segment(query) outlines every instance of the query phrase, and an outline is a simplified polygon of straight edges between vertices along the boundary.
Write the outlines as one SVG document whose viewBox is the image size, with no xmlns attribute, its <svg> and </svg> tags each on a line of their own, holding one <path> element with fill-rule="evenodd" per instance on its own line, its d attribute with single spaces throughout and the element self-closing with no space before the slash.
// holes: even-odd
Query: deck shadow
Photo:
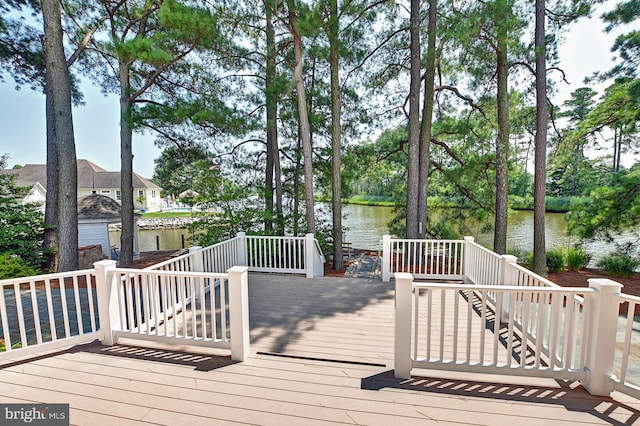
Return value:
<svg viewBox="0 0 640 426">
<path fill-rule="evenodd" d="M 609 397 L 600 397 L 591 395 L 575 382 L 556 380 L 559 387 L 538 386 L 470 380 L 453 379 L 424 376 L 413 376 L 409 379 L 395 379 L 393 369 L 361 379 L 361 389 L 379 391 L 383 389 L 397 389 L 418 392 L 424 392 L 461 397 L 483 398 L 502 401 L 548 404 L 563 406 L 566 410 L 587 413 L 612 425 L 632 425 L 640 421 L 640 410 Z"/>
<path fill-rule="evenodd" d="M 317 277 L 312 279 L 274 274 L 249 274 L 249 294 L 251 343 L 255 344 L 264 338 L 273 338 L 274 342 L 265 351 L 273 353 L 286 353 L 289 346 L 302 338 L 308 332 L 315 329 L 318 322 L 326 318 L 331 318 L 341 314 L 354 314 L 368 307 L 385 303 L 393 298 L 393 283 L 384 283 L 380 281 L 354 278 Z M 389 311 L 389 321 L 393 314 Z"/>
<path fill-rule="evenodd" d="M 183 351 L 151 348 L 142 346 L 136 346 L 119 344 L 112 346 L 96 346 L 84 349 L 88 352 L 105 355 L 147 361 L 166 363 L 178 365 L 195 367 L 193 370 L 207 372 L 238 363 L 233 361 L 230 356 L 224 356 L 212 355 Z"/>
</svg>

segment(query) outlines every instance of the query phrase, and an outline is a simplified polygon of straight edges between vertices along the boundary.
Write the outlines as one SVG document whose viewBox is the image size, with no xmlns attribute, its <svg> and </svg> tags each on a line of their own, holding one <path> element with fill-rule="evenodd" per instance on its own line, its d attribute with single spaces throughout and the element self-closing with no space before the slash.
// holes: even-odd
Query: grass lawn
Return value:
<svg viewBox="0 0 640 426">
<path fill-rule="evenodd" d="M 165 218 L 189 217 L 191 217 L 193 213 L 189 212 L 151 212 L 149 213 L 145 213 L 142 215 L 142 219 Z"/>
</svg>

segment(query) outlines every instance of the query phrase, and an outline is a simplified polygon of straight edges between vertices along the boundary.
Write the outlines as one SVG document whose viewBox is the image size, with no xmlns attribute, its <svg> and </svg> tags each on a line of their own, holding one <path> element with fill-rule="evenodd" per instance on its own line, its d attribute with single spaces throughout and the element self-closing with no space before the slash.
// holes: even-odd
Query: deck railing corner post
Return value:
<svg viewBox="0 0 640 426">
<path fill-rule="evenodd" d="M 409 273 L 395 273 L 395 310 L 394 314 L 395 318 L 394 347 L 394 374 L 395 378 L 404 379 L 409 379 L 411 375 L 412 362 L 411 355 L 411 337 L 412 333 L 411 326 L 412 302 L 413 284 L 413 276 Z"/>
<path fill-rule="evenodd" d="M 389 282 L 390 280 L 391 253 L 391 239 L 390 235 L 384 235 L 382 241 L 382 282 Z"/>
<path fill-rule="evenodd" d="M 201 246 L 194 246 L 189 248 L 189 253 L 192 254 L 191 259 L 191 264 L 192 272 L 204 272 L 203 250 Z M 195 278 L 195 292 L 194 296 L 196 300 L 200 300 L 201 296 L 200 283 L 200 278 Z"/>
<path fill-rule="evenodd" d="M 242 362 L 246 361 L 250 352 L 249 304 L 248 299 L 248 266 L 234 266 L 228 270 L 229 288 L 229 305 L 230 327 L 231 349 L 231 356 L 232 360 Z"/>
<path fill-rule="evenodd" d="M 248 266 L 247 260 L 248 260 L 247 250 L 246 233 L 244 232 L 238 232 L 236 236 L 237 240 L 237 264 L 240 266 Z"/>
<path fill-rule="evenodd" d="M 465 236 L 463 240 L 463 268 L 462 273 L 464 278 L 463 279 L 465 283 L 472 283 L 473 281 L 470 276 L 472 271 L 472 255 L 473 251 L 472 248 L 472 244 L 475 240 L 475 238 L 470 236 Z"/>
<path fill-rule="evenodd" d="M 315 243 L 315 237 L 313 233 L 306 233 L 305 236 L 304 250 L 305 262 L 306 278 L 314 278 Z"/>
<path fill-rule="evenodd" d="M 506 286 L 513 286 L 517 285 L 517 271 L 509 265 L 517 264 L 517 257 L 512 255 L 501 255 L 499 285 Z M 509 308 L 510 306 L 510 293 L 506 292 L 503 295 L 503 299 L 501 313 L 501 323 L 508 323 L 510 312 Z"/>
<path fill-rule="evenodd" d="M 96 272 L 96 290 L 98 309 L 99 322 L 102 333 L 102 343 L 105 345 L 114 345 L 115 342 L 114 333 L 121 330 L 118 296 L 117 284 L 115 280 L 117 275 L 114 272 L 116 268 L 116 261 L 112 260 L 102 260 L 93 264 Z"/>
<path fill-rule="evenodd" d="M 585 377 L 582 383 L 585 388 L 590 394 L 600 396 L 609 396 L 614 389 L 613 372 L 616 342 L 616 333 L 620 301 L 619 297 L 623 284 L 607 279 L 593 279 L 588 280 L 590 288 L 594 290 L 586 306 L 590 326 L 588 332 L 587 344 L 584 349 L 586 353 L 585 362 Z"/>
</svg>

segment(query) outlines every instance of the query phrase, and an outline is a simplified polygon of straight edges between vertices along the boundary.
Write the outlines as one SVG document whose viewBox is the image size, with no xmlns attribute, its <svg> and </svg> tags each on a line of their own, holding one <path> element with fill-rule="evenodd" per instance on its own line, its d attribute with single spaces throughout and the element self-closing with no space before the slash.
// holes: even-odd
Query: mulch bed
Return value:
<svg viewBox="0 0 640 426">
<path fill-rule="evenodd" d="M 549 280 L 564 287 L 588 287 L 588 279 L 595 278 L 606 278 L 620 283 L 624 286 L 621 292 L 631 295 L 640 297 L 640 273 L 636 273 L 631 277 L 618 277 L 610 275 L 601 270 L 586 268 L 578 271 L 568 271 L 553 273 L 549 273 Z"/>
</svg>

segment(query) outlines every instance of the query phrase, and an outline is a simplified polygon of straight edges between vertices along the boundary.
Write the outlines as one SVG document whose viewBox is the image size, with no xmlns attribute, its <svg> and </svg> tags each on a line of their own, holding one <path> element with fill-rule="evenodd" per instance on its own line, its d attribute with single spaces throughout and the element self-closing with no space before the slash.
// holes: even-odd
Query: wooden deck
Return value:
<svg viewBox="0 0 640 426">
<path fill-rule="evenodd" d="M 197 349 L 120 345 L 112 347 L 88 345 L 21 361 L 8 362 L 0 367 L 0 402 L 71 403 L 71 424 L 111 425 L 146 424 L 191 425 L 246 424 L 306 425 L 335 423 L 393 425 L 466 424 L 481 425 L 640 424 L 640 401 L 617 393 L 611 398 L 592 397 L 578 385 L 550 380 L 420 371 L 410 380 L 395 380 L 392 373 L 393 321 L 393 285 L 375 280 L 328 278 L 305 279 L 300 277 L 252 274 L 250 278 L 250 295 L 252 356 L 247 363 L 234 363 L 228 357 Z"/>
</svg>

